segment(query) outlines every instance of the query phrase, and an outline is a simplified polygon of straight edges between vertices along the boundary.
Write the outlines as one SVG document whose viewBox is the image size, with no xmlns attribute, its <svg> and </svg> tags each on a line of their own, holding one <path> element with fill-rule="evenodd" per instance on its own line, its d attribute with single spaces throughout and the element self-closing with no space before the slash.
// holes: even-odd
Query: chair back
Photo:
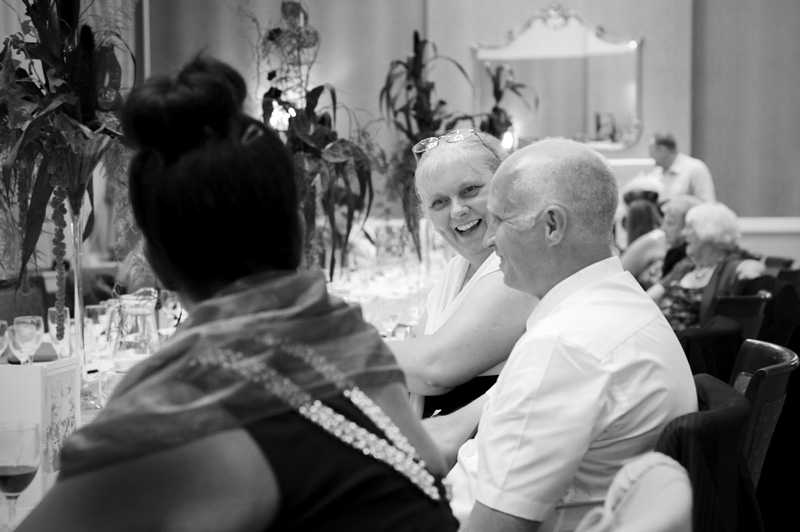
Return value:
<svg viewBox="0 0 800 532">
<path fill-rule="evenodd" d="M 693 374 L 709 374 L 725 382 L 729 380 L 734 361 L 743 341 L 742 331 L 739 323 L 730 318 L 723 316 L 714 316 L 704 327 L 693 327 L 680 331 L 676 334 L 687 358 Z"/>
<path fill-rule="evenodd" d="M 693 487 L 692 529 L 705 532 L 758 531 L 763 529 L 749 470 L 742 455 L 742 446 L 744 442 L 751 408 L 747 400 L 726 383 L 710 375 L 700 374 L 694 376 L 698 397 L 698 412 L 682 415 L 668 423 L 659 437 L 655 450 L 673 458 L 687 470 Z"/>
<path fill-rule="evenodd" d="M 800 371 L 795 371 L 790 374 L 782 410 L 771 438 L 769 447 L 760 473 L 757 496 L 766 530 L 781 530 L 796 519 L 795 508 L 797 501 L 796 490 L 786 489 L 786 480 L 800 478 L 800 455 L 797 451 L 800 447 L 800 432 L 796 428 L 797 421 L 800 417 Z M 800 326 L 796 326 L 786 345 L 787 349 L 800 354 Z"/>
<path fill-rule="evenodd" d="M 746 438 L 744 444 L 744 454 L 751 472 L 754 485 L 757 486 L 763 464 L 771 438 L 783 407 L 790 375 L 800 364 L 797 355 L 788 348 L 765 342 L 753 340 L 746 340 L 738 353 L 729 383 L 750 402 L 752 409 Z"/>
<path fill-rule="evenodd" d="M 741 325 L 743 335 L 745 339 L 756 339 L 760 330 L 763 319 L 765 307 L 768 301 L 771 297 L 771 293 L 765 291 L 761 291 L 756 295 L 747 295 L 715 296 L 712 304 L 710 316 L 715 316 L 720 315 L 728 317 L 736 321 Z"/>
<path fill-rule="evenodd" d="M 800 295 L 800 268 L 792 270 L 784 269 L 777 272 L 777 278 L 793 286 L 796 292 Z"/>
<path fill-rule="evenodd" d="M 781 270 L 791 268 L 794 262 L 793 258 L 773 256 L 767 256 L 763 258 L 766 271 L 771 275 L 776 275 Z"/>
</svg>

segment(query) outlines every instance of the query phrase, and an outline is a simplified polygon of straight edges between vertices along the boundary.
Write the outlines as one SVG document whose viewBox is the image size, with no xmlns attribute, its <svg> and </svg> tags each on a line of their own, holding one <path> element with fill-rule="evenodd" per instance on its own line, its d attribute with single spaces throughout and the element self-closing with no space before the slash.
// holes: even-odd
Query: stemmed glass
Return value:
<svg viewBox="0 0 800 532">
<path fill-rule="evenodd" d="M 41 345 L 44 338 L 44 334 L 45 330 L 43 317 L 39 316 L 27 315 L 29 316 L 19 316 L 14 318 L 14 326 L 32 326 L 35 331 L 35 346 L 30 356 L 30 361 L 32 362 L 34 355 Z"/>
<path fill-rule="evenodd" d="M 16 503 L 19 496 L 29 485 L 35 476 L 39 465 L 40 453 L 40 432 L 39 425 L 34 423 L 5 423 L 0 425 L 0 489 L 8 503 L 8 517 L 7 521 L 0 530 L 9 530 L 16 517 Z"/>
<path fill-rule="evenodd" d="M 41 342 L 41 334 L 37 333 L 36 328 L 32 325 L 15 325 L 8 327 L 7 333 L 9 346 L 12 352 L 22 365 L 31 364 L 33 355 L 38 348 Z"/>
<path fill-rule="evenodd" d="M 48 330 L 52 346 L 56 352 L 59 359 L 66 358 L 70 352 L 70 326 L 70 312 L 68 308 L 64 307 L 64 328 L 62 337 L 59 341 L 57 337 L 57 311 L 56 307 L 50 307 L 47 312 Z"/>
</svg>

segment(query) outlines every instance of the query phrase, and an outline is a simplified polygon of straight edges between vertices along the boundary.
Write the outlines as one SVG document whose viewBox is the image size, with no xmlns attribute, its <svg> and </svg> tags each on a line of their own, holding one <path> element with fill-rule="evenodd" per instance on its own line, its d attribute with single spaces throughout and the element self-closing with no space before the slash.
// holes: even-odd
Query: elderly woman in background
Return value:
<svg viewBox="0 0 800 532">
<path fill-rule="evenodd" d="M 163 286 L 177 291 L 191 314 L 159 352 L 134 367 L 114 392 L 107 406 L 92 423 L 73 434 L 62 448 L 60 479 L 17 531 L 152 531 L 381 530 L 455 530 L 457 525 L 448 506 L 443 481 L 444 461 L 408 405 L 403 374 L 375 329 L 364 322 L 358 309 L 328 296 L 324 277 L 318 269 L 297 271 L 303 245 L 293 159 L 276 133 L 240 111 L 247 92 L 244 79 L 227 64 L 199 57 L 173 77 L 152 78 L 132 91 L 123 113 L 124 134 L 139 148 L 130 165 L 129 187 L 133 212 L 145 238 L 144 251 Z M 269 238 L 254 246 L 252 230 L 269 227 Z"/>
<path fill-rule="evenodd" d="M 428 297 L 426 311 L 417 329 L 417 337 L 388 343 L 406 374 L 409 389 L 424 398 L 423 417 L 449 413 L 471 402 L 493 385 L 512 348 L 525 329 L 525 323 L 537 300 L 504 284 L 498 256 L 483 241 L 488 223 L 487 202 L 489 181 L 507 153 L 493 136 L 470 129 L 461 129 L 419 142 L 413 149 L 419 160 L 415 176 L 417 189 L 424 212 L 437 232 L 458 254 L 450 261 Z"/>
<path fill-rule="evenodd" d="M 709 203 L 694 207 L 687 212 L 682 233 L 686 241 L 686 258 L 675 265 L 671 272 L 648 290 L 648 294 L 658 303 L 671 325 L 676 332 L 692 327 L 704 325 L 710 318 L 711 304 L 715 296 L 732 295 L 737 281 L 754 278 L 764 273 L 763 263 L 753 259 L 738 247 L 739 234 L 737 217 L 732 210 L 720 203 Z"/>
<path fill-rule="evenodd" d="M 686 212 L 692 207 L 702 204 L 701 200 L 693 196 L 685 195 L 680 195 L 667 200 L 662 206 L 663 216 L 660 227 L 640 236 L 625 249 L 620 258 L 624 269 L 632 274 L 646 290 L 660 279 L 671 271 L 675 264 L 686 257 L 686 245 L 682 233 Z"/>
</svg>

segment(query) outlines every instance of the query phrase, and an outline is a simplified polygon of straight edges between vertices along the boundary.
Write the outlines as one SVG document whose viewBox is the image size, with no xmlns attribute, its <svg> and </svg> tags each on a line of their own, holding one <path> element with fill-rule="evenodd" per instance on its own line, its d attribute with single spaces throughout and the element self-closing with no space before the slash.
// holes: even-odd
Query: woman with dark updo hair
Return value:
<svg viewBox="0 0 800 532">
<path fill-rule="evenodd" d="M 160 351 L 132 369 L 93 422 L 72 435 L 63 446 L 59 481 L 19 527 L 19 532 L 107 530 L 234 531 L 295 530 L 445 531 L 457 529 L 443 489 L 444 461 L 408 406 L 404 377 L 378 333 L 362 319 L 360 310 L 328 295 L 321 270 L 297 271 L 303 248 L 293 163 L 278 134 L 240 111 L 247 91 L 243 78 L 228 65 L 202 56 L 189 63 L 176 76 L 152 78 L 131 93 L 123 113 L 124 133 L 138 149 L 130 165 L 129 186 L 133 211 L 144 236 L 144 252 L 163 286 L 177 291 L 191 314 Z"/>
</svg>

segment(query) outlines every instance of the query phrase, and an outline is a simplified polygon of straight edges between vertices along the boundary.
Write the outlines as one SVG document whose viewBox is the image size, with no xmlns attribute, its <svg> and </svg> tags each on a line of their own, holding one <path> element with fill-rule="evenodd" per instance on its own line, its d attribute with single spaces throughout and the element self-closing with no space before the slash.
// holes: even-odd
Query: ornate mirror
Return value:
<svg viewBox="0 0 800 532">
<path fill-rule="evenodd" d="M 589 22 L 578 13 L 554 3 L 547 8 L 534 14 L 522 27 L 510 31 L 506 37 L 497 42 L 480 42 L 473 45 L 477 109 L 490 109 L 497 105 L 497 96 L 493 94 L 492 80 L 486 73 L 502 65 L 507 73 L 513 73 L 512 80 L 519 95 L 505 93 L 499 104 L 509 115 L 514 136 L 522 143 L 548 136 L 560 136 L 585 142 L 600 150 L 622 150 L 634 144 L 641 136 L 641 56 L 642 38 L 611 35 L 602 28 Z"/>
</svg>

